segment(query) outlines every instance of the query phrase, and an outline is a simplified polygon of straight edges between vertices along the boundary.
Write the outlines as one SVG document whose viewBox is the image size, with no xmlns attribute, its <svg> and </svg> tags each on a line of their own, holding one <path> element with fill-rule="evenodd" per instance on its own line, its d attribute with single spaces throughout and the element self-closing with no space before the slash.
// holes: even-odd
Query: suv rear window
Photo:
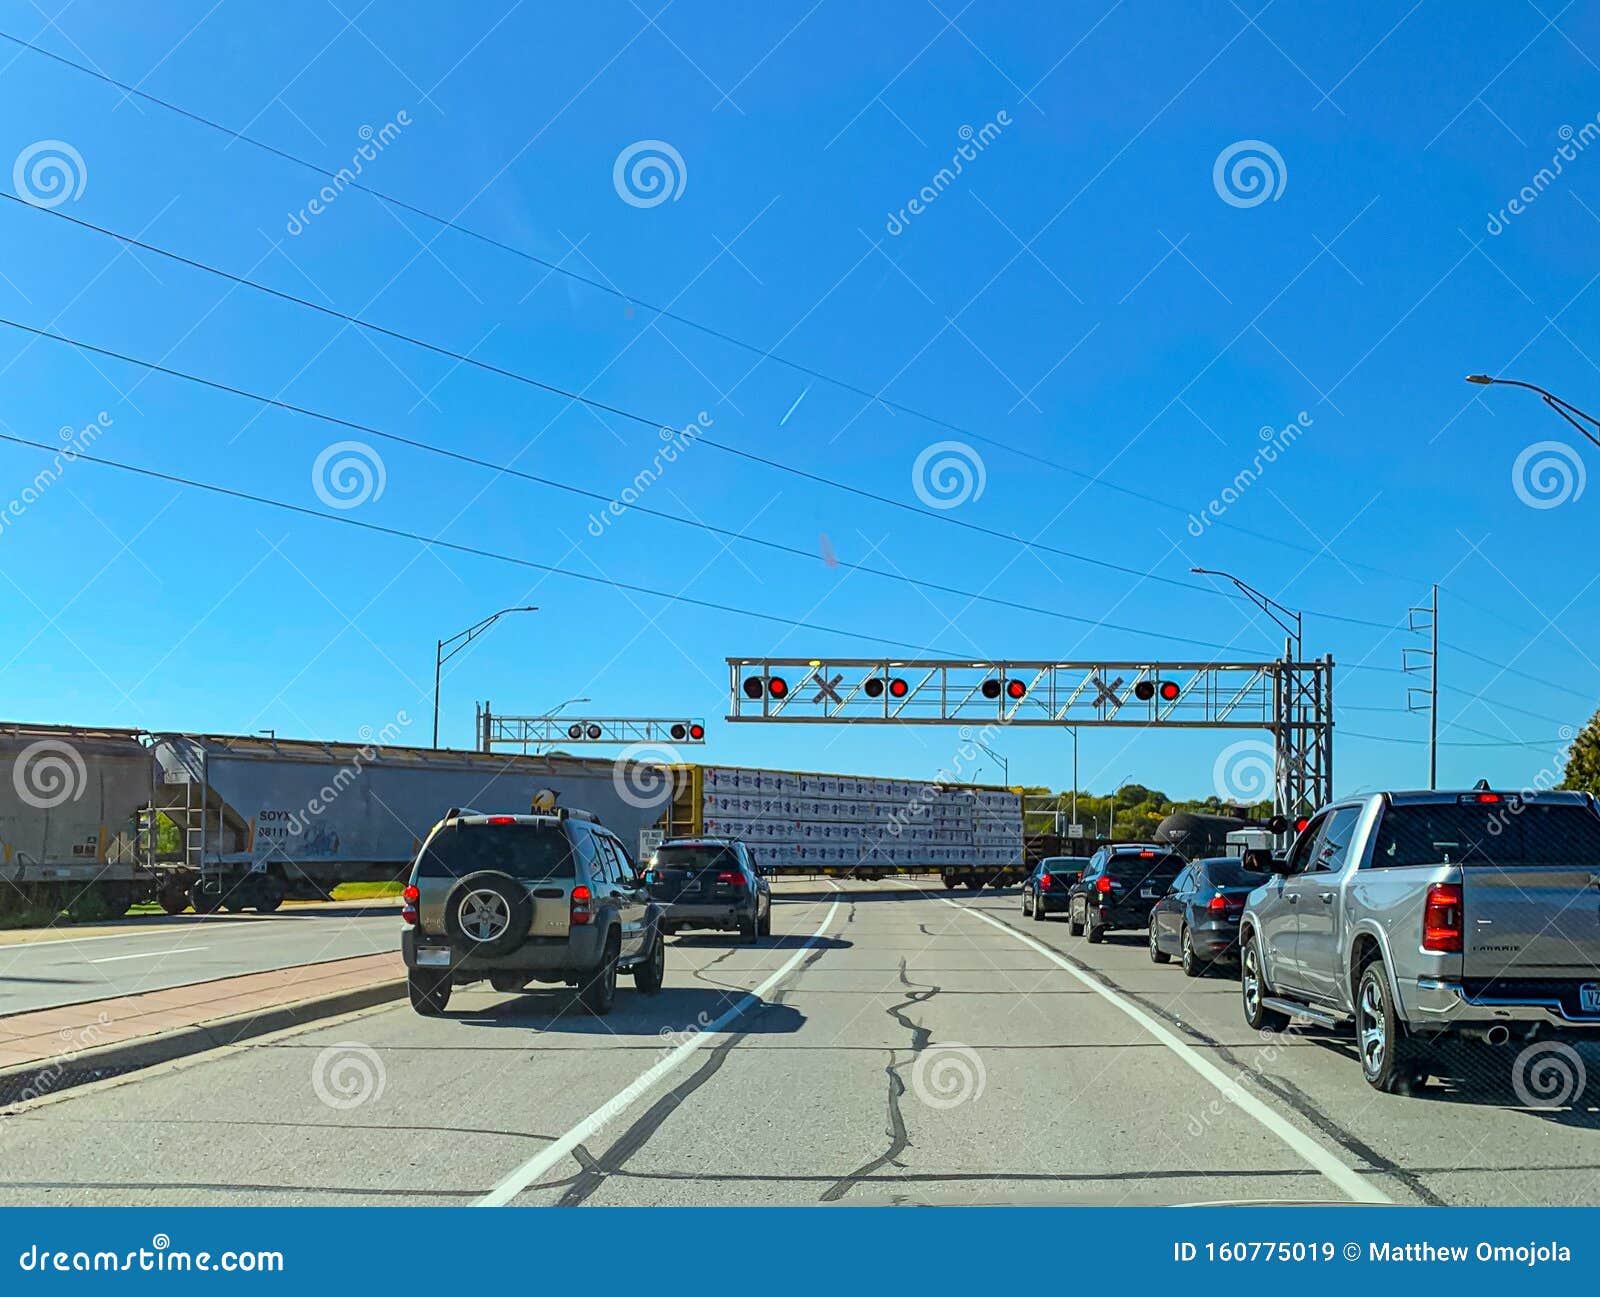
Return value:
<svg viewBox="0 0 1600 1297">
<path fill-rule="evenodd" d="M 1167 881 L 1174 880 L 1185 866 L 1185 860 L 1176 856 L 1160 856 L 1149 858 L 1138 854 L 1112 855 L 1106 863 L 1106 873 L 1115 880 L 1126 882 L 1135 882 L 1151 877 Z"/>
<path fill-rule="evenodd" d="M 1518 803 L 1510 800 L 1497 804 L 1466 803 L 1406 804 L 1387 807 L 1379 825 L 1373 861 L 1374 866 L 1418 866 L 1444 864 L 1483 865 L 1508 868 L 1587 863 L 1600 859 L 1600 819 L 1586 805 Z"/>
<path fill-rule="evenodd" d="M 479 870 L 498 870 L 523 880 L 570 879 L 576 877 L 572 847 L 566 831 L 556 824 L 456 825 L 442 828 L 431 837 L 418 864 L 418 876 L 428 878 L 451 877 L 458 878 Z"/>
<path fill-rule="evenodd" d="M 657 870 L 682 870 L 696 872 L 709 869 L 738 871 L 740 864 L 737 854 L 730 848 L 723 846 L 697 845 L 676 846 L 663 846 L 655 852 L 652 867 Z"/>
</svg>

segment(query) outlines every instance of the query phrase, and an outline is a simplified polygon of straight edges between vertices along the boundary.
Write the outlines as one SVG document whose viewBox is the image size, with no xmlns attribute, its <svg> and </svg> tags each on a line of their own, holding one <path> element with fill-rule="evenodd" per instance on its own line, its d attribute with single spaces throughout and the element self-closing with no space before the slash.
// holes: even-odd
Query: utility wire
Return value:
<svg viewBox="0 0 1600 1297">
<path fill-rule="evenodd" d="M 611 496 L 521 469 L 254 392 L 1 317 L 1 325 L 68 346 L 349 430 L 471 465 L 608 505 L 613 503 Z M 916 577 L 901 572 L 836 559 L 834 566 L 924 589 L 1079 624 L 1209 649 L 1228 650 L 1231 645 L 1084 617 Z M 626 506 L 626 512 L 637 512 L 722 537 L 734 542 L 749 544 L 815 563 L 822 559 L 813 551 L 636 503 Z"/>
<path fill-rule="evenodd" d="M 411 213 L 468 238 L 531 263 L 752 354 L 907 415 L 1091 483 L 1172 512 L 1185 513 L 1180 505 L 1090 474 L 865 389 L 860 386 L 741 339 L 725 331 L 663 307 L 570 268 L 340 174 L 306 158 L 252 136 L 5 31 L 0 31 L 0 38 L 202 126 L 363 193 L 394 208 Z M 1321 551 L 1269 532 L 1263 532 L 1218 518 L 1213 524 L 1296 552 L 1320 556 Z M 1473 603 L 1453 587 L 1440 587 L 1487 616 L 1527 635 L 1533 632 L 1492 609 Z M 1341 560 L 1352 566 L 1403 582 L 1427 584 L 1405 574 L 1354 560 Z M 1320 613 L 1327 618 L 1376 627 L 1373 623 Z"/>
<path fill-rule="evenodd" d="M 383 203 L 518 258 L 766 360 L 770 360 L 810 378 L 978 442 L 1151 505 L 1186 516 L 1188 511 L 1168 500 L 1133 489 L 971 429 L 940 416 L 897 401 L 743 339 L 718 328 L 673 311 L 573 269 L 340 174 L 306 158 L 232 128 L 216 120 L 169 101 L 2 30 L 0 38 L 205 127 L 363 193 Z M 1320 555 L 1320 550 L 1218 518 L 1212 524 L 1302 553 Z M 1420 584 L 1412 578 L 1369 564 L 1355 562 L 1351 565 L 1397 580 Z"/>
<path fill-rule="evenodd" d="M 40 208 L 15 194 L 0 191 L 0 197 L 161 257 L 359 328 L 427 351 L 647 427 L 658 430 L 672 425 L 419 338 L 329 307 L 55 209 Z M 695 440 L 720 451 L 817 484 L 910 513 L 1033 550 L 1149 581 L 1238 602 L 1240 595 L 1075 552 L 903 501 L 752 452 L 701 434 Z M 1332 613 L 1306 610 L 1325 619 L 1387 631 L 1401 629 L 1396 625 Z M 79 344 L 41 331 L 41 335 Z"/>
</svg>

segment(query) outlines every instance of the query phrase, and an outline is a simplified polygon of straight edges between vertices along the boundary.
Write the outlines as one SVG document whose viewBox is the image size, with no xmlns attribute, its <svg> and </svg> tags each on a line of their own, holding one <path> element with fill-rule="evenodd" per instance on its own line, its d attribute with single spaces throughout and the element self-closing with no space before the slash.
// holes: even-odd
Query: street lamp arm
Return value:
<svg viewBox="0 0 1600 1297">
<path fill-rule="evenodd" d="M 439 641 L 440 654 L 439 659 L 441 663 L 447 661 L 467 646 L 472 640 L 485 631 L 502 616 L 519 611 L 538 611 L 537 606 L 516 606 L 502 609 L 484 618 L 466 629 Z M 445 651 L 446 646 L 454 646 Z"/>
<path fill-rule="evenodd" d="M 1546 405 L 1562 417 L 1594 444 L 1600 447 L 1600 436 L 1577 421 L 1581 419 L 1600 431 L 1600 420 L 1575 406 L 1542 387 L 1524 381 L 1492 377 L 1485 374 L 1475 374 L 1467 376 L 1467 381 L 1479 385 L 1496 385 L 1517 387 L 1529 390 L 1539 395 Z"/>
<path fill-rule="evenodd" d="M 1251 586 L 1232 574 L 1224 571 L 1193 567 L 1191 573 L 1220 577 L 1229 580 L 1236 588 L 1265 613 L 1286 633 L 1294 637 L 1298 657 L 1302 636 L 1302 614 L 1290 608 Z"/>
</svg>

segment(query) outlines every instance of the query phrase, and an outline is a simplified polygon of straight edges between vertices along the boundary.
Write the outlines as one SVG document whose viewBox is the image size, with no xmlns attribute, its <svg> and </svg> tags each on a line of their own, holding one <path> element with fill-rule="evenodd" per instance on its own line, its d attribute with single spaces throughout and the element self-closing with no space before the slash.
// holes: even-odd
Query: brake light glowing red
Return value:
<svg viewBox="0 0 1600 1297">
<path fill-rule="evenodd" d="M 587 925 L 593 917 L 592 905 L 593 899 L 591 890 L 585 885 L 581 884 L 573 888 L 570 900 L 570 922 L 574 925 Z"/>
<path fill-rule="evenodd" d="M 413 905 L 420 900 L 420 890 L 414 885 L 408 885 L 403 889 L 402 896 L 403 901 L 409 905 Z"/>
<path fill-rule="evenodd" d="M 1040 876 L 1039 883 L 1040 890 L 1048 890 L 1051 886 L 1052 881 L 1050 873 L 1045 873 Z"/>
<path fill-rule="evenodd" d="M 1436 883 L 1429 886 L 1424 905 L 1422 946 L 1424 950 L 1442 953 L 1461 953 L 1464 946 L 1464 916 L 1462 887 L 1452 883 Z"/>
<path fill-rule="evenodd" d="M 1243 897 L 1228 896 L 1219 892 L 1209 900 L 1206 907 L 1209 911 L 1222 912 L 1232 909 L 1242 909 L 1244 905 Z"/>
<path fill-rule="evenodd" d="M 1154 858 L 1155 853 L 1150 850 L 1141 850 L 1138 856 L 1142 859 L 1147 859 Z"/>
<path fill-rule="evenodd" d="M 506 815 L 488 816 L 487 823 L 493 825 L 510 825 L 516 822 L 514 816 Z"/>
<path fill-rule="evenodd" d="M 740 888 L 746 885 L 743 874 L 738 871 L 721 871 L 717 877 L 717 883 Z"/>
<path fill-rule="evenodd" d="M 1112 880 L 1107 876 L 1102 876 L 1095 881 L 1095 887 L 1098 892 L 1102 894 L 1109 894 L 1112 889 Z"/>
</svg>

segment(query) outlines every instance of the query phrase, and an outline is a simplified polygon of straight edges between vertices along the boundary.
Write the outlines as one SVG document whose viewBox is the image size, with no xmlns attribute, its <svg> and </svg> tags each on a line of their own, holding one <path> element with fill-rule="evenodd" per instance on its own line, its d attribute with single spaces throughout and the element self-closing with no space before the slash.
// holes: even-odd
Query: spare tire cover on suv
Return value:
<svg viewBox="0 0 1600 1297">
<path fill-rule="evenodd" d="M 532 902 L 523 883 L 505 872 L 479 871 L 464 876 L 450 891 L 444 905 L 445 930 L 462 954 L 483 959 L 510 954 L 526 942 L 532 915 Z"/>
</svg>

